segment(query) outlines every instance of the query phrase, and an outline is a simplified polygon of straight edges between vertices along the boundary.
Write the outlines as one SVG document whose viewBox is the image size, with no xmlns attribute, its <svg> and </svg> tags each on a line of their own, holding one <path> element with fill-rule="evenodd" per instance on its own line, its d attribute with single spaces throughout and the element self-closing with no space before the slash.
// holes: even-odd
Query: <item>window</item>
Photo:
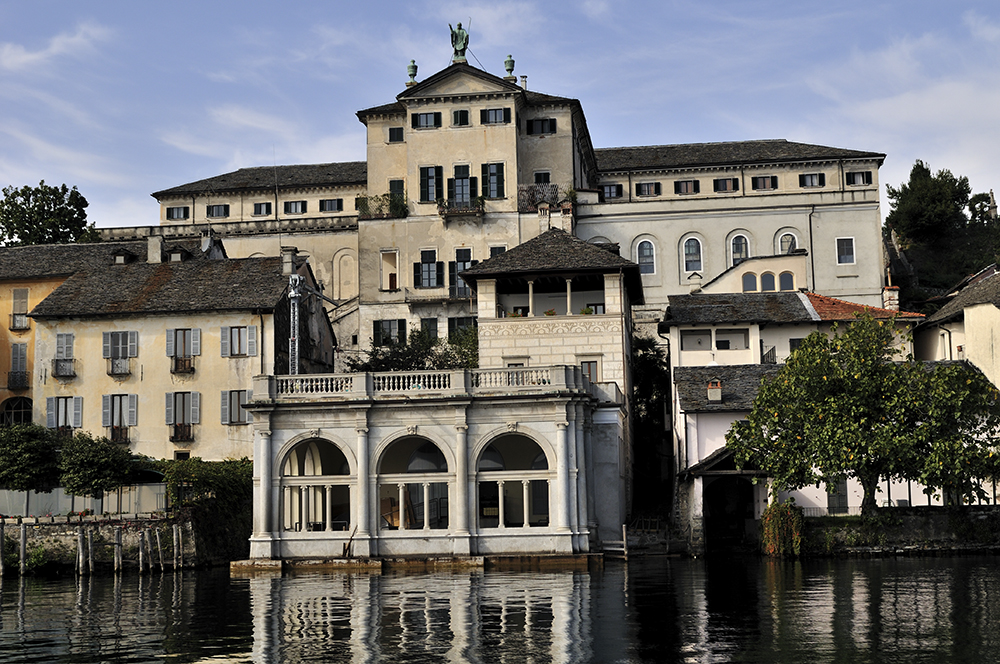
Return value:
<svg viewBox="0 0 1000 664">
<path fill-rule="evenodd" d="M 420 167 L 420 202 L 433 202 L 443 197 L 442 192 L 443 168 L 440 166 Z"/>
<path fill-rule="evenodd" d="M 497 256 L 506 252 L 506 246 L 491 246 L 489 249 L 490 254 L 490 258 Z"/>
<path fill-rule="evenodd" d="M 713 184 L 714 192 L 734 192 L 739 190 L 739 178 L 719 178 L 713 180 Z"/>
<path fill-rule="evenodd" d="M 711 332 L 707 330 L 692 330 L 681 332 L 681 350 L 686 351 L 711 350 Z"/>
<path fill-rule="evenodd" d="M 210 218 L 224 218 L 229 216 L 229 210 L 230 206 L 226 204 L 221 205 L 206 205 L 206 216 Z"/>
<path fill-rule="evenodd" d="M 373 346 L 386 346 L 398 343 L 406 344 L 406 323 L 405 319 L 395 319 L 391 320 L 379 320 L 373 321 Z"/>
<path fill-rule="evenodd" d="M 130 375 L 130 365 L 129 358 L 136 357 L 138 350 L 138 331 L 133 331 L 102 332 L 102 356 L 108 360 L 108 375 L 117 376 Z"/>
<path fill-rule="evenodd" d="M 453 126 L 470 126 L 470 115 L 468 110 L 454 110 L 452 114 L 453 117 L 452 122 Z"/>
<path fill-rule="evenodd" d="M 597 382 L 598 376 L 598 360 L 586 360 L 581 362 L 581 368 L 582 372 L 592 383 Z"/>
<path fill-rule="evenodd" d="M 189 206 L 179 206 L 175 207 L 166 207 L 166 220 L 181 220 L 189 218 L 190 210 Z"/>
<path fill-rule="evenodd" d="M 343 199 L 337 198 L 339 199 L 323 199 L 319 201 L 319 208 L 320 212 L 339 212 L 343 210 Z"/>
<path fill-rule="evenodd" d="M 799 187 L 821 187 L 825 186 L 825 174 L 821 173 L 815 173 L 811 174 L 799 174 Z"/>
<path fill-rule="evenodd" d="M 464 329 L 477 326 L 477 321 L 475 317 L 450 317 L 448 320 L 448 336 L 451 340 L 456 333 Z"/>
<path fill-rule="evenodd" d="M 757 176 L 752 178 L 752 190 L 773 190 L 778 188 L 778 180 L 777 176 Z"/>
<path fill-rule="evenodd" d="M 846 184 L 851 186 L 872 185 L 872 171 L 859 171 L 857 172 L 850 172 L 846 173 Z"/>
<path fill-rule="evenodd" d="M 483 196 L 490 198 L 502 198 L 505 196 L 504 185 L 504 163 L 491 163 L 482 165 Z"/>
<path fill-rule="evenodd" d="M 253 421 L 252 414 L 245 410 L 245 406 L 252 398 L 252 391 L 248 390 L 227 390 L 221 392 L 220 405 L 221 403 L 221 423 L 225 425 L 241 424 L 245 424 Z"/>
<path fill-rule="evenodd" d="M 771 292 L 775 291 L 775 277 L 773 273 L 765 273 L 761 275 L 760 283 L 761 281 L 761 291 L 766 292 Z"/>
<path fill-rule="evenodd" d="M 753 273 L 746 273 L 742 275 L 742 288 L 743 292 L 753 292 L 757 291 L 757 276 Z"/>
<path fill-rule="evenodd" d="M 661 193 L 661 184 L 658 182 L 652 182 L 648 183 L 636 183 L 636 196 L 659 196 Z"/>
<path fill-rule="evenodd" d="M 73 357 L 74 333 L 61 333 L 56 335 L 56 351 L 55 358 L 53 362 L 53 376 L 60 377 L 71 377 L 75 376 L 75 367 Z"/>
<path fill-rule="evenodd" d="M 793 352 L 799 348 L 802 343 L 804 339 L 800 338 L 789 338 L 789 348 L 790 352 Z"/>
<path fill-rule="evenodd" d="M 227 327 L 223 326 L 221 330 L 221 357 L 244 357 L 257 355 L 257 326 L 235 326 Z"/>
<path fill-rule="evenodd" d="M 65 430 L 82 427 L 82 405 L 83 397 L 79 396 L 72 397 L 46 397 L 46 428 Z"/>
<path fill-rule="evenodd" d="M 511 108 L 500 108 L 498 109 L 482 109 L 480 113 L 480 120 L 481 124 L 509 124 L 511 121 Z"/>
<path fill-rule="evenodd" d="M 467 165 L 458 165 L 454 167 L 454 178 L 448 179 L 448 199 L 455 207 L 467 207 L 471 206 L 472 200 L 478 196 L 477 187 L 477 178 L 470 177 L 470 167 Z"/>
<path fill-rule="evenodd" d="M 604 199 L 611 199 L 623 197 L 623 188 L 621 184 L 613 184 L 609 185 L 604 185 L 602 188 Z"/>
<path fill-rule="evenodd" d="M 732 240 L 732 265 L 735 266 L 744 261 L 749 257 L 749 250 L 747 238 L 741 235 L 737 235 Z"/>
<path fill-rule="evenodd" d="M 285 201 L 284 206 L 284 214 L 303 214 L 307 212 L 307 201 Z"/>
<path fill-rule="evenodd" d="M 200 355 L 200 329 L 168 329 L 166 333 L 166 355 L 172 359 L 171 368 L 171 373 L 190 373 L 194 371 L 192 357 Z"/>
<path fill-rule="evenodd" d="M 390 143 L 403 142 L 404 138 L 403 127 L 389 127 L 389 139 L 388 139 Z"/>
<path fill-rule="evenodd" d="M 254 203 L 253 212 L 253 216 L 266 216 L 272 213 L 272 202 L 262 202 L 260 203 Z"/>
<path fill-rule="evenodd" d="M 114 395 L 102 395 L 102 426 L 110 429 L 110 438 L 112 442 L 129 442 L 129 427 L 137 425 L 137 411 L 138 395 L 132 394 L 116 394 Z"/>
<path fill-rule="evenodd" d="M 395 250 L 385 250 L 381 252 L 381 290 L 396 290 L 399 288 L 398 281 L 398 252 Z"/>
<path fill-rule="evenodd" d="M 12 290 L 12 312 L 10 326 L 10 330 L 24 330 L 29 329 L 28 316 L 27 318 L 28 306 L 28 297 L 29 289 L 25 288 L 16 288 Z"/>
<path fill-rule="evenodd" d="M 695 194 L 700 193 L 700 181 L 696 180 L 681 180 L 674 182 L 674 186 L 675 194 Z"/>
<path fill-rule="evenodd" d="M 640 267 L 640 274 L 655 274 L 655 263 L 654 248 L 652 242 L 644 240 L 639 243 L 637 250 L 637 261 Z"/>
<path fill-rule="evenodd" d="M 854 241 L 853 238 L 837 238 L 837 260 L 838 264 L 851 264 L 855 263 Z"/>
<path fill-rule="evenodd" d="M 546 171 L 540 171 L 534 173 L 534 184 L 550 184 L 550 172 Z"/>
<path fill-rule="evenodd" d="M 434 288 L 444 286 L 444 263 L 436 260 L 436 250 L 430 250 L 421 250 L 420 255 L 421 259 L 419 263 L 414 263 L 413 267 L 414 271 L 414 288 Z"/>
<path fill-rule="evenodd" d="M 14 397 L 4 401 L 0 410 L 0 426 L 5 426 L 21 424 L 32 424 L 33 404 L 31 399 L 24 397 Z"/>
<path fill-rule="evenodd" d="M 458 248 L 456 251 L 456 257 L 455 261 L 449 264 L 450 296 L 454 298 L 467 298 L 472 296 L 471 289 L 465 281 L 459 276 L 461 272 L 477 264 L 479 261 L 472 261 L 472 252 L 471 248 Z"/>
<path fill-rule="evenodd" d="M 175 451 L 174 455 L 174 459 L 180 461 L 186 460 L 190 459 L 190 452 L 186 451 Z"/>
<path fill-rule="evenodd" d="M 716 350 L 745 350 L 749 349 L 749 329 L 718 329 L 716 332 Z"/>
<path fill-rule="evenodd" d="M 785 291 L 789 291 L 794 290 L 794 275 L 790 272 L 784 272 L 779 275 L 779 286 L 780 290 Z"/>
<path fill-rule="evenodd" d="M 604 301 L 599 303 L 588 303 L 586 306 L 592 310 L 594 314 L 605 314 L 606 312 L 605 305 Z"/>
<path fill-rule="evenodd" d="M 405 195 L 405 184 L 404 180 L 389 180 L 389 193 L 393 196 L 399 196 L 401 197 Z"/>
<path fill-rule="evenodd" d="M 438 318 L 422 318 L 420 322 L 421 324 L 421 332 L 426 335 L 430 339 L 438 339 Z"/>
<path fill-rule="evenodd" d="M 684 259 L 685 271 L 689 272 L 702 270 L 702 262 L 701 245 L 700 241 L 694 238 L 690 238 L 684 242 Z"/>
<path fill-rule="evenodd" d="M 551 134 L 556 133 L 556 119 L 552 118 L 547 119 L 532 119 L 526 121 L 526 132 L 528 135 Z"/>
<path fill-rule="evenodd" d="M 11 346 L 11 358 L 10 371 L 8 372 L 7 385 L 7 389 L 27 389 L 29 386 L 29 375 L 27 369 L 27 343 L 13 343 Z"/>
<path fill-rule="evenodd" d="M 188 442 L 193 441 L 193 430 L 192 425 L 200 423 L 200 392 L 167 392 L 165 402 L 165 417 L 166 423 L 171 429 L 170 438 L 171 442 Z"/>
<path fill-rule="evenodd" d="M 424 113 L 414 113 L 411 117 L 411 127 L 415 129 L 422 129 L 437 128 L 442 126 L 442 114 L 439 112 L 428 112 Z"/>
<path fill-rule="evenodd" d="M 779 242 L 780 254 L 788 254 L 795 250 L 797 246 L 796 236 L 786 233 L 781 236 Z"/>
</svg>

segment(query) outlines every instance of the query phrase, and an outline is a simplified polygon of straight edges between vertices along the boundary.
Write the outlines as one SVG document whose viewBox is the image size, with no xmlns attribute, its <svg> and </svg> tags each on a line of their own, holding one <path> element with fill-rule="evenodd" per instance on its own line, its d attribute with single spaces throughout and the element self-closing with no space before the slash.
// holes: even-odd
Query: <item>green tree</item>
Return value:
<svg viewBox="0 0 1000 664">
<path fill-rule="evenodd" d="M 755 465 L 773 478 L 773 492 L 823 484 L 829 489 L 844 477 L 856 479 L 863 488 L 862 514 L 871 515 L 877 507 L 876 493 L 881 480 L 912 479 L 968 497 L 976 495 L 976 479 L 990 476 L 998 418 L 995 391 L 979 373 L 960 365 L 928 367 L 909 358 L 900 361 L 900 335 L 893 321 L 879 321 L 867 314 L 830 337 L 817 332 L 807 337 L 774 378 L 763 383 L 746 420 L 735 425 L 726 435 L 727 446 L 734 450 L 738 466 Z"/>
<path fill-rule="evenodd" d="M 670 400 L 670 371 L 665 350 L 653 338 L 636 335 L 633 331 L 631 367 L 632 391 L 630 403 L 634 418 L 633 427 L 635 463 L 635 504 L 638 511 L 665 508 L 671 490 L 662 471 L 662 456 L 666 441 L 665 436 L 667 411 Z"/>
<path fill-rule="evenodd" d="M 90 434 L 82 431 L 62 440 L 59 458 L 60 483 L 67 493 L 79 496 L 97 496 L 105 492 L 113 491 L 130 483 L 133 476 L 133 455 L 126 446 L 113 443 L 105 437 L 95 438 Z"/>
<path fill-rule="evenodd" d="M 8 246 L 99 241 L 100 237 L 93 224 L 88 224 L 85 210 L 89 205 L 86 199 L 75 186 L 71 189 L 64 184 L 57 187 L 46 185 L 43 179 L 37 187 L 25 186 L 19 189 L 10 185 L 2 190 L 3 198 L 0 202 L 0 239 Z"/>
<path fill-rule="evenodd" d="M 448 341 L 433 338 L 421 331 L 411 331 L 407 343 L 394 343 L 377 346 L 373 345 L 363 358 L 346 358 L 348 370 L 364 372 L 440 370 L 467 368 L 476 368 L 478 364 L 478 330 L 473 325 L 454 332 Z"/>
<path fill-rule="evenodd" d="M 897 187 L 886 186 L 892 209 L 886 219 L 886 224 L 904 238 L 918 242 L 935 241 L 942 238 L 949 239 L 966 228 L 968 221 L 965 210 L 969 202 L 971 190 L 967 176 L 956 177 L 946 168 L 933 175 L 928 165 L 917 159 L 911 170 L 909 181 Z"/>
<path fill-rule="evenodd" d="M 35 424 L 0 427 L 0 487 L 17 491 L 32 491 L 49 492 L 57 485 L 59 480 L 57 438 L 54 431 Z"/>
</svg>

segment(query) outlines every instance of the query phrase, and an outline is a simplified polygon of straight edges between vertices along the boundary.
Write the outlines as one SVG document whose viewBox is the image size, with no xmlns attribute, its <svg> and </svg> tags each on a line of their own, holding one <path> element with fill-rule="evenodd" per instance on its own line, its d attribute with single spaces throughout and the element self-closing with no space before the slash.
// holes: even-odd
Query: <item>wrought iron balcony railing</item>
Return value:
<svg viewBox="0 0 1000 664">
<path fill-rule="evenodd" d="M 182 357 L 176 356 L 172 358 L 171 367 L 171 373 L 180 374 L 194 373 L 195 369 L 192 357 Z"/>
<path fill-rule="evenodd" d="M 29 388 L 30 384 L 30 373 L 26 371 L 9 371 L 7 378 L 7 388 L 13 390 L 21 390 Z"/>
<path fill-rule="evenodd" d="M 359 219 L 404 218 L 408 216 L 408 207 L 405 193 L 390 193 L 376 196 L 360 196 L 355 199 L 355 204 Z"/>
<path fill-rule="evenodd" d="M 75 363 L 75 359 L 52 359 L 52 374 L 54 377 L 67 378 L 76 377 Z"/>
<path fill-rule="evenodd" d="M 107 367 L 107 374 L 110 376 L 127 376 L 131 374 L 130 363 L 130 358 L 108 358 Z"/>
<path fill-rule="evenodd" d="M 26 330 L 30 328 L 29 319 L 26 313 L 16 313 L 10 315 L 10 324 L 9 329 L 13 331 Z"/>
<path fill-rule="evenodd" d="M 193 442 L 193 434 L 192 425 L 188 424 L 175 424 L 171 426 L 170 442 Z"/>
</svg>

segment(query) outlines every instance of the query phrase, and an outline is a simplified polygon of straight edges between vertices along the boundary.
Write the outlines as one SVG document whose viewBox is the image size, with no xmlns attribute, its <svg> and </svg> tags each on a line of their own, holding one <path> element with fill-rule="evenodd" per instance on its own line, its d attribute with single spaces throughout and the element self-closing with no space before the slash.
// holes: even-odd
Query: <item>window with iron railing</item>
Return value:
<svg viewBox="0 0 1000 664">
<path fill-rule="evenodd" d="M 67 378 L 68 377 L 76 377 L 75 364 L 75 359 L 54 359 L 52 362 L 52 375 L 55 377 Z"/>
<path fill-rule="evenodd" d="M 13 390 L 27 389 L 29 386 L 30 377 L 28 371 L 9 371 L 7 379 L 7 388 Z"/>
<path fill-rule="evenodd" d="M 129 426 L 114 426 L 110 427 L 109 438 L 112 442 L 119 443 L 129 443 Z"/>
<path fill-rule="evenodd" d="M 189 424 L 174 424 L 171 429 L 170 442 L 193 442 L 193 435 L 192 426 Z"/>
<path fill-rule="evenodd" d="M 10 322 L 9 329 L 14 331 L 21 330 L 25 330 L 29 329 L 29 320 L 26 313 L 15 313 L 10 315 Z"/>
</svg>

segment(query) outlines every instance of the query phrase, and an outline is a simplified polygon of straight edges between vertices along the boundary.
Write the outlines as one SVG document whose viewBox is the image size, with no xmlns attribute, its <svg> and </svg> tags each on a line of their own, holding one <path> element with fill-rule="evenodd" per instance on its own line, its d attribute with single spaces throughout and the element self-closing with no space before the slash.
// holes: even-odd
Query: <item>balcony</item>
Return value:
<svg viewBox="0 0 1000 664">
<path fill-rule="evenodd" d="M 22 390 L 30 388 L 30 373 L 26 371 L 9 371 L 7 378 L 7 388 L 11 390 Z"/>
<path fill-rule="evenodd" d="M 131 373 L 130 362 L 130 358 L 108 358 L 107 363 L 107 375 L 117 377 L 129 376 Z"/>
<path fill-rule="evenodd" d="M 191 374 L 195 372 L 193 361 L 193 357 L 182 357 L 176 356 L 171 358 L 171 373 L 178 374 Z"/>
<path fill-rule="evenodd" d="M 544 202 L 554 207 L 559 201 L 559 193 L 557 184 L 548 183 L 543 184 L 518 184 L 518 211 L 523 213 L 528 212 L 536 212 L 539 204 Z"/>
<path fill-rule="evenodd" d="M 29 319 L 26 313 L 16 313 L 10 315 L 10 322 L 9 329 L 12 331 L 21 331 L 30 329 Z"/>
<path fill-rule="evenodd" d="M 482 216 L 485 208 L 485 200 L 482 196 L 469 199 L 442 199 L 438 201 L 438 211 L 439 215 L 446 219 L 450 217 L 465 216 Z"/>
<path fill-rule="evenodd" d="M 761 364 L 777 364 L 776 352 L 776 348 L 773 346 L 762 346 Z"/>
<path fill-rule="evenodd" d="M 408 207 L 405 194 L 398 194 L 390 193 L 376 196 L 360 196 L 355 199 L 355 204 L 359 220 L 379 219 L 404 218 L 408 216 Z"/>
<path fill-rule="evenodd" d="M 108 429 L 110 429 L 109 439 L 113 442 L 118 443 L 129 443 L 129 426 L 113 426 Z"/>
<path fill-rule="evenodd" d="M 75 363 L 75 359 L 54 359 L 52 362 L 52 376 L 59 378 L 72 378 L 76 376 Z"/>
<path fill-rule="evenodd" d="M 171 434 L 169 438 L 171 442 L 193 442 L 193 432 L 191 424 L 175 424 L 171 426 Z"/>
</svg>

